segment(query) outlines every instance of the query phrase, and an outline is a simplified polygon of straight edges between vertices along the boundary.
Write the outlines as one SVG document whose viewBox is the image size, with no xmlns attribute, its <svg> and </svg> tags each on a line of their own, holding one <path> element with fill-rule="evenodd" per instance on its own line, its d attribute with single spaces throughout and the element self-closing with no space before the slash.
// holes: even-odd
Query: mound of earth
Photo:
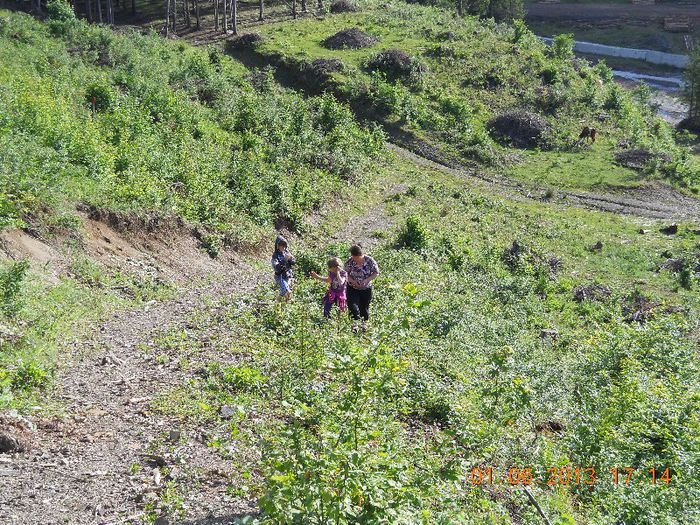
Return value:
<svg viewBox="0 0 700 525">
<path fill-rule="evenodd" d="M 649 152 L 651 151 L 639 148 L 620 151 L 615 153 L 615 160 L 619 165 L 636 170 L 641 170 L 643 169 L 652 162 L 656 160 L 666 163 L 671 162 L 671 157 L 666 154 Z"/>
<path fill-rule="evenodd" d="M 263 40 L 262 34 L 256 33 L 245 33 L 240 35 L 233 38 L 227 42 L 227 46 L 229 49 L 236 50 L 253 49 L 259 45 Z"/>
<path fill-rule="evenodd" d="M 487 122 L 487 128 L 494 138 L 499 139 L 503 142 L 507 142 L 511 145 L 516 147 L 525 149 L 544 148 L 548 146 L 546 136 L 551 131 L 551 126 L 545 118 L 537 114 L 525 111 L 511 111 L 493 118 Z"/>
<path fill-rule="evenodd" d="M 370 47 L 375 44 L 378 40 L 377 38 L 362 31 L 356 28 L 350 28 L 342 30 L 331 36 L 325 39 L 322 43 L 326 48 L 333 49 L 358 49 Z"/>
<path fill-rule="evenodd" d="M 330 4 L 330 13 L 336 13 L 355 12 L 360 11 L 358 7 L 353 1 L 349 0 L 337 0 Z"/>
<path fill-rule="evenodd" d="M 403 50 L 392 48 L 380 52 L 371 57 L 367 63 L 367 68 L 371 70 L 381 71 L 389 77 L 398 78 L 405 77 L 409 77 L 417 73 L 419 74 L 423 71 L 420 63 Z"/>
<path fill-rule="evenodd" d="M 336 58 L 320 58 L 313 61 L 305 67 L 306 76 L 313 86 L 320 88 L 330 80 L 333 72 L 338 72 L 344 70 L 344 65 L 342 61 Z"/>
</svg>

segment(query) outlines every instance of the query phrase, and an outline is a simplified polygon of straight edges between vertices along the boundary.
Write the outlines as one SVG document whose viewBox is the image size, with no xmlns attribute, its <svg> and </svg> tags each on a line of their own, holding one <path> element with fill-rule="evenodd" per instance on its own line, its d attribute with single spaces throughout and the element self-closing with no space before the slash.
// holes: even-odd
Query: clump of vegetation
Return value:
<svg viewBox="0 0 700 525">
<path fill-rule="evenodd" d="M 0 308 L 5 316 L 14 316 L 22 306 L 21 293 L 22 284 L 26 276 L 30 266 L 28 260 L 22 260 L 11 264 L 0 271 Z"/>
<path fill-rule="evenodd" d="M 406 220 L 402 228 L 399 233 L 396 243 L 398 247 L 404 248 L 408 248 L 412 250 L 422 250 L 426 248 L 428 244 L 429 233 L 423 221 L 418 216 L 409 216 Z"/>
<path fill-rule="evenodd" d="M 360 49 L 370 47 L 379 41 L 377 38 L 356 28 L 348 28 L 340 31 L 328 37 L 322 42 L 324 46 L 330 49 Z"/>
</svg>

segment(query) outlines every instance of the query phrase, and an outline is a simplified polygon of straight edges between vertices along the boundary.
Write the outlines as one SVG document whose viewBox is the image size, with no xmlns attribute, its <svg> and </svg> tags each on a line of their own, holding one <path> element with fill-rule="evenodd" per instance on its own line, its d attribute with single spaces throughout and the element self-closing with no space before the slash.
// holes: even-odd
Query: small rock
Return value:
<svg viewBox="0 0 700 525">
<path fill-rule="evenodd" d="M 6 453 L 21 452 L 24 448 L 18 439 L 10 434 L 6 433 L 0 433 L 0 453 Z"/>
<path fill-rule="evenodd" d="M 650 230 L 646 229 L 639 229 L 638 233 L 644 235 L 650 233 Z"/>
<path fill-rule="evenodd" d="M 535 426 L 536 431 L 542 433 L 557 433 L 562 432 L 565 428 L 565 424 L 562 422 L 554 420 L 551 420 L 540 423 Z"/>
<path fill-rule="evenodd" d="M 169 440 L 172 442 L 176 442 L 180 440 L 181 438 L 181 432 L 178 430 L 170 430 L 169 435 Z"/>
<path fill-rule="evenodd" d="M 555 341 L 558 339 L 559 335 L 558 331 L 554 329 L 542 329 L 540 333 L 540 338 L 543 340 L 548 340 Z"/>
<path fill-rule="evenodd" d="M 153 523 L 153 525 L 169 525 L 170 523 L 169 519 L 165 516 L 159 516 Z"/>
<path fill-rule="evenodd" d="M 598 252 L 602 251 L 603 247 L 603 243 L 600 239 L 596 244 L 593 245 L 588 247 L 589 252 Z"/>
<path fill-rule="evenodd" d="M 221 417 L 225 419 L 229 419 L 233 417 L 237 412 L 237 407 L 234 405 L 225 405 L 220 408 L 220 413 Z"/>
<path fill-rule="evenodd" d="M 659 230 L 661 233 L 669 235 L 673 235 L 678 233 L 678 225 L 675 223 L 671 224 L 671 225 L 664 227 Z"/>
<path fill-rule="evenodd" d="M 127 403 L 130 404 L 139 404 L 147 401 L 150 399 L 147 397 L 133 397 L 135 398 L 130 398 Z"/>
</svg>

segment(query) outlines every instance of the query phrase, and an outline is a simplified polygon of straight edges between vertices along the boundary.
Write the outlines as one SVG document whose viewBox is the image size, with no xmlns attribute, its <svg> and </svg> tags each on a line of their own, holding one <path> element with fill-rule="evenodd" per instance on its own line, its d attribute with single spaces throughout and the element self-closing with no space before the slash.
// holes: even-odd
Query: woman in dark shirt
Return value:
<svg viewBox="0 0 700 525">
<path fill-rule="evenodd" d="M 369 319 L 369 308 L 372 298 L 372 282 L 379 274 L 378 266 L 375 260 L 371 257 L 364 254 L 361 245 L 353 245 L 350 249 L 351 256 L 345 265 L 345 270 L 348 274 L 347 281 L 347 303 L 350 315 L 353 320 L 363 320 L 362 328 L 366 329 L 366 323 Z"/>
</svg>

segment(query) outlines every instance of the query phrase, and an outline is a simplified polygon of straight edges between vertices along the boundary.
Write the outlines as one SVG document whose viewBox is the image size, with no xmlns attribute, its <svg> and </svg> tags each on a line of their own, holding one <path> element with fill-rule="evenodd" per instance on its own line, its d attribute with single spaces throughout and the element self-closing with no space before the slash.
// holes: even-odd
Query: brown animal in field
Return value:
<svg viewBox="0 0 700 525">
<path fill-rule="evenodd" d="M 587 140 L 590 140 L 591 144 L 595 143 L 597 132 L 596 128 L 590 128 L 586 125 L 580 133 L 578 143 L 581 143 Z"/>
</svg>

